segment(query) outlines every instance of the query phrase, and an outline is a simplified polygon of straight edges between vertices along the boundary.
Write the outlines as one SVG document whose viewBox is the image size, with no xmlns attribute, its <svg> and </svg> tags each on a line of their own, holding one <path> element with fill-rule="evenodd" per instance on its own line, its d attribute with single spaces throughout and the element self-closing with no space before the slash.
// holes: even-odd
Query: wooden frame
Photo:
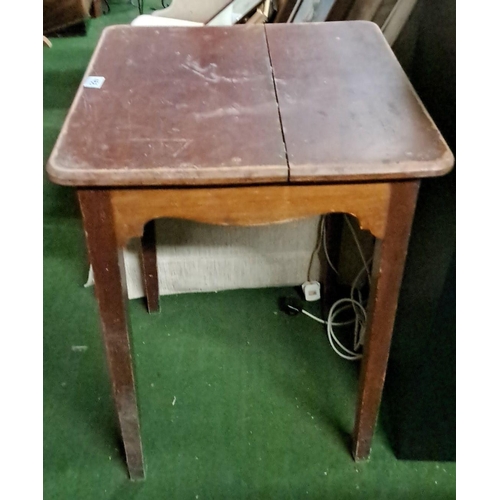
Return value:
<svg viewBox="0 0 500 500">
<path fill-rule="evenodd" d="M 137 400 L 135 390 L 127 317 L 126 284 L 121 251 L 131 237 L 142 236 L 144 280 L 149 310 L 158 309 L 158 286 L 152 220 L 161 217 L 177 217 L 214 224 L 246 226 L 286 221 L 320 214 L 346 212 L 358 217 L 361 227 L 370 231 L 377 239 L 376 256 L 373 267 L 373 282 L 368 309 L 368 321 L 361 373 L 353 443 L 353 455 L 356 460 L 366 459 L 369 454 L 383 387 L 398 296 L 419 184 L 416 180 L 387 183 L 357 183 L 314 185 L 272 185 L 245 187 L 195 188 L 145 188 L 129 189 L 81 188 L 78 192 L 91 264 L 94 270 L 95 288 L 101 316 L 102 330 L 116 407 L 131 479 L 141 479 L 145 477 Z"/>
<path fill-rule="evenodd" d="M 209 188 L 157 188 L 117 189 L 109 191 L 116 228 L 116 234 L 119 244 L 124 246 L 130 238 L 143 236 L 143 227 L 148 221 L 158 218 L 179 218 L 217 225 L 255 226 L 288 221 L 326 213 L 343 212 L 350 213 L 359 219 L 361 228 L 368 230 L 376 237 L 382 238 L 385 231 L 385 220 L 390 194 L 390 183 L 377 183 L 354 184 L 308 185 L 269 185 Z"/>
</svg>

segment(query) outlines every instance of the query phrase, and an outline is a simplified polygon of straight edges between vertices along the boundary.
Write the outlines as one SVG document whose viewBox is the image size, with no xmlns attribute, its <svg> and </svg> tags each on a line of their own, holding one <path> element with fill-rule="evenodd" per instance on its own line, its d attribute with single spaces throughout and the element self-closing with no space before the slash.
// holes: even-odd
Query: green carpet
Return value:
<svg viewBox="0 0 500 500">
<path fill-rule="evenodd" d="M 397 462 L 379 425 L 370 461 L 358 464 L 351 459 L 349 437 L 353 424 L 357 367 L 337 357 L 328 344 L 322 326 L 303 316 L 291 318 L 278 311 L 277 301 L 281 295 L 294 293 L 291 289 L 248 290 L 162 297 L 162 314 L 148 315 L 141 300 L 130 301 L 134 354 L 147 474 L 145 482 L 132 483 L 127 477 L 116 427 L 93 290 L 82 288 L 88 270 L 83 235 L 73 190 L 53 185 L 46 180 L 44 186 L 44 487 L 46 499 L 171 499 L 238 498 L 431 499 L 455 498 L 455 463 Z M 138 12 L 130 5 L 111 3 L 112 13 L 90 22 L 87 37 L 53 39 L 53 49 L 44 49 L 44 165 L 101 31 L 105 25 L 130 22 Z"/>
</svg>

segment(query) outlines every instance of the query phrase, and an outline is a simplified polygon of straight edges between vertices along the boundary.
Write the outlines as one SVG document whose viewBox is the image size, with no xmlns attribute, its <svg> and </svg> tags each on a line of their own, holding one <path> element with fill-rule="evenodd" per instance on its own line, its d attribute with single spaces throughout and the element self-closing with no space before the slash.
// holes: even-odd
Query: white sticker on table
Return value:
<svg viewBox="0 0 500 500">
<path fill-rule="evenodd" d="M 88 88 L 93 88 L 100 89 L 105 81 L 105 77 L 101 76 L 90 76 L 85 79 L 85 80 L 83 84 L 83 87 Z"/>
</svg>

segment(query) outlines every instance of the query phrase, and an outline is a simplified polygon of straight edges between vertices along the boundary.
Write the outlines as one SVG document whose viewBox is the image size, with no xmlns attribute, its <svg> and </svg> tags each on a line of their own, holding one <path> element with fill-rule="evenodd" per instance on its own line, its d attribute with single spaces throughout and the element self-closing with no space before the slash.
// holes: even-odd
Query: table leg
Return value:
<svg viewBox="0 0 500 500">
<path fill-rule="evenodd" d="M 159 301 L 159 291 L 157 263 L 155 229 L 154 220 L 147 222 L 144 228 L 144 233 L 141 239 L 141 254 L 143 277 L 143 283 L 148 310 L 150 312 L 158 312 L 160 308 Z"/>
<path fill-rule="evenodd" d="M 96 18 L 102 15 L 102 9 L 101 0 L 93 0 L 93 1 L 90 7 L 90 16 L 94 18 Z"/>
<path fill-rule="evenodd" d="M 144 479 L 144 467 L 136 396 L 129 338 L 128 325 L 126 285 L 122 251 L 117 244 L 115 226 L 111 206 L 109 191 L 97 190 L 80 190 L 78 194 L 83 218 L 89 256 L 94 271 L 95 291 L 100 313 L 102 331 L 112 385 L 114 399 L 124 446 L 130 479 Z"/>
<path fill-rule="evenodd" d="M 418 191 L 419 181 L 395 182 L 391 187 L 391 195 L 384 238 L 376 243 L 372 275 L 371 290 L 368 307 L 368 322 L 362 363 L 354 435 L 353 454 L 355 461 L 368 458 L 382 394 L 399 292 L 403 274 L 408 244 Z"/>
</svg>

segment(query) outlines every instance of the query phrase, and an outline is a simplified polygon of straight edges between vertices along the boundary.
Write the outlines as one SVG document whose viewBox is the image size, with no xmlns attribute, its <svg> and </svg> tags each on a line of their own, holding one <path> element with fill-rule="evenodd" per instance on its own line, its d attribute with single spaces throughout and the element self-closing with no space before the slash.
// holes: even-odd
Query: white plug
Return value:
<svg viewBox="0 0 500 500">
<path fill-rule="evenodd" d="M 302 290 L 306 301 L 316 301 L 321 298 L 320 289 L 320 283 L 317 281 L 307 281 L 302 284 Z"/>
</svg>

